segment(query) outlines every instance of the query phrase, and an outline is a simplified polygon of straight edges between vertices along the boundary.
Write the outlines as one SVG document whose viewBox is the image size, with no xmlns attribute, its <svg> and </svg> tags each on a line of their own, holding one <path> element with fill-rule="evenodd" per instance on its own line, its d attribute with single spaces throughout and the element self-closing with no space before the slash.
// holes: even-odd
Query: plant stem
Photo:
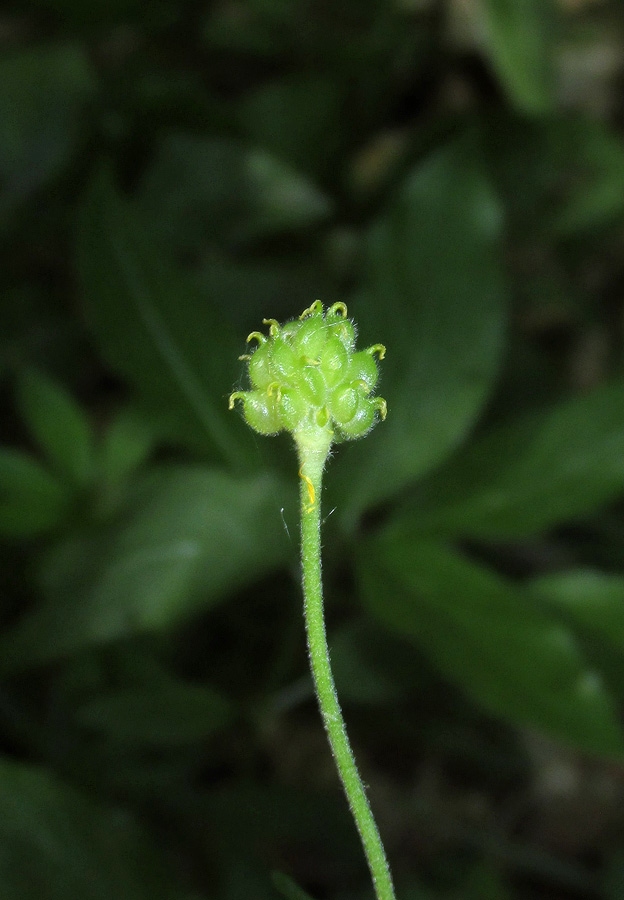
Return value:
<svg viewBox="0 0 624 900">
<path fill-rule="evenodd" d="M 383 846 L 351 749 L 338 700 L 331 669 L 325 627 L 322 590 L 320 531 L 320 503 L 323 469 L 330 447 L 310 447 L 297 440 L 300 461 L 301 491 L 301 551 L 303 575 L 304 610 L 310 662 L 321 713 L 331 748 L 363 846 L 378 900 L 395 900 L 393 885 Z"/>
</svg>

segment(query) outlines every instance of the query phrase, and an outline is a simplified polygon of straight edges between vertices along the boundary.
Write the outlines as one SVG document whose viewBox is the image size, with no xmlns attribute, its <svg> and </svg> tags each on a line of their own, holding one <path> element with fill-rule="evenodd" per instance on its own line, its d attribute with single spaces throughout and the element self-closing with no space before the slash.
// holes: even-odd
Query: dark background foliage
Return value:
<svg viewBox="0 0 624 900">
<path fill-rule="evenodd" d="M 266 317 L 289 318 L 315 300 L 348 302 L 363 342 L 388 345 L 381 388 L 390 415 L 365 441 L 339 447 L 326 474 L 324 560 L 330 644 L 345 715 L 392 863 L 400 900 L 619 900 L 624 894 L 624 306 L 624 10 L 619 0 L 222 0 L 213 3 L 122 0 L 14 0 L 0 14 L 0 396 L 2 435 L 0 454 L 0 896 L 5 900 L 248 900 L 362 900 L 372 897 L 364 861 L 327 749 L 307 672 L 297 557 L 296 462 L 287 438 L 255 438 L 227 405 L 228 393 L 241 385 L 245 336 Z"/>
</svg>

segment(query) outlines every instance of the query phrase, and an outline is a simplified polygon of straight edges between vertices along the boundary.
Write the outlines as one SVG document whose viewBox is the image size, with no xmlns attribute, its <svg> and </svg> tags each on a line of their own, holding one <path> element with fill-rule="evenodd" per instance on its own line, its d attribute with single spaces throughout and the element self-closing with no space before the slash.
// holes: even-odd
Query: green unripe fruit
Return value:
<svg viewBox="0 0 624 900">
<path fill-rule="evenodd" d="M 260 344 L 249 360 L 249 377 L 253 387 L 260 390 L 266 390 L 271 382 L 274 380 L 270 367 L 270 345 L 266 342 Z"/>
<path fill-rule="evenodd" d="M 349 421 L 341 425 L 340 430 L 341 434 L 346 439 L 357 437 L 362 433 L 367 433 L 372 426 L 375 416 L 375 407 L 366 397 L 359 396 L 355 413 Z"/>
<path fill-rule="evenodd" d="M 353 418 L 358 407 L 358 390 L 352 386 L 341 386 L 333 391 L 330 401 L 330 408 L 331 414 L 338 426 L 341 427 Z"/>
<path fill-rule="evenodd" d="M 325 312 L 320 301 L 316 302 L 299 317 L 281 326 L 274 320 L 263 320 L 269 327 L 269 336 L 254 331 L 247 340 L 257 340 L 258 345 L 252 354 L 241 358 L 247 359 L 251 391 L 236 391 L 230 398 L 230 409 L 237 398 L 242 400 L 244 417 L 250 426 L 259 433 L 267 435 L 284 430 L 291 432 L 298 442 L 311 446 L 330 445 L 332 441 L 350 440 L 365 436 L 379 416 L 385 419 L 386 407 L 384 400 L 371 396 L 379 376 L 375 352 L 382 359 L 386 349 L 381 345 L 375 345 L 364 351 L 355 352 L 356 325 L 348 319 L 346 305 L 338 302 Z"/>
<path fill-rule="evenodd" d="M 292 343 L 300 330 L 300 322 L 296 319 L 285 323 L 281 328 L 281 335 L 288 343 Z M 264 319 L 264 323 L 273 323 L 275 320 Z M 278 332 L 272 326 L 271 333 L 272 336 Z M 277 329 L 280 329 L 279 324 Z"/>
<path fill-rule="evenodd" d="M 354 354 L 349 361 L 349 365 L 347 373 L 348 381 L 352 383 L 362 383 L 367 391 L 370 392 L 376 384 L 378 379 L 378 372 L 377 365 L 371 353 L 367 351 L 362 351 Z"/>
<path fill-rule="evenodd" d="M 326 384 L 330 389 L 343 381 L 345 376 L 349 361 L 348 353 L 343 343 L 336 337 L 333 336 L 328 339 L 322 354 L 320 362 L 320 369 Z"/>
<path fill-rule="evenodd" d="M 290 384 L 296 380 L 298 371 L 300 370 L 299 358 L 290 345 L 282 336 L 279 335 L 273 339 L 273 345 L 270 349 L 270 367 L 274 380 L 280 383 Z"/>
<path fill-rule="evenodd" d="M 229 407 L 233 408 L 233 400 L 238 397 L 242 397 L 245 418 L 249 425 L 257 432 L 264 435 L 270 435 L 278 433 L 283 427 L 277 408 L 275 397 L 259 390 L 247 392 L 241 392 L 231 395 Z"/>
<path fill-rule="evenodd" d="M 303 395 L 294 388 L 285 388 L 281 393 L 278 403 L 279 414 L 283 428 L 294 433 L 304 426 L 306 418 L 310 410 L 310 405 L 306 400 Z"/>
<path fill-rule="evenodd" d="M 328 329 L 330 335 L 337 337 L 342 343 L 349 354 L 353 352 L 355 346 L 356 332 L 354 324 L 349 320 L 341 320 L 339 322 L 330 325 Z"/>
<path fill-rule="evenodd" d="M 326 396 L 326 386 L 325 381 L 319 367 L 311 366 L 306 366 L 303 370 L 299 382 L 299 386 L 302 396 L 304 396 L 307 402 L 315 406 L 320 406 L 325 402 Z"/>
<path fill-rule="evenodd" d="M 312 360 L 318 360 L 322 352 L 327 340 L 328 334 L 322 314 L 316 314 L 301 322 L 296 334 L 294 335 L 293 342 L 294 349 L 299 355 L 308 357 Z"/>
</svg>

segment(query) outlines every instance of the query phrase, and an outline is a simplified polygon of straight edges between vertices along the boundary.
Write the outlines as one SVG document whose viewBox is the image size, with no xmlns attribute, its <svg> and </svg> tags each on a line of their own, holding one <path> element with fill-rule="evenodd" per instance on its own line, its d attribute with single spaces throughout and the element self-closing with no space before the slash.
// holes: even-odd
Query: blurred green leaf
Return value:
<svg viewBox="0 0 624 900">
<path fill-rule="evenodd" d="M 542 576 L 532 580 L 531 587 L 537 597 L 542 599 L 555 609 L 559 610 L 583 631 L 598 638 L 603 642 L 624 654 L 624 577 L 595 570 L 583 569 L 576 569 Z"/>
<path fill-rule="evenodd" d="M 302 889 L 294 880 L 284 873 L 279 871 L 274 871 L 271 876 L 273 884 L 280 894 L 287 900 L 312 900 L 309 894 Z"/>
<path fill-rule="evenodd" d="M 608 227 L 612 227 L 621 215 L 624 205 L 622 186 L 624 167 L 624 149 L 621 137 L 613 127 L 591 115 L 566 112 L 557 112 L 549 116 L 529 120 L 512 114 L 493 117 L 486 122 L 484 130 L 488 166 L 505 207 L 507 234 L 512 246 L 527 242 L 534 250 L 523 262 L 521 277 L 516 279 L 516 286 L 523 290 L 525 275 L 534 278 L 547 265 L 561 272 L 563 261 L 552 246 L 553 239 L 580 237 L 599 241 Z"/>
<path fill-rule="evenodd" d="M 131 407 L 120 409 L 109 424 L 102 440 L 99 458 L 99 464 L 104 481 L 108 484 L 118 484 L 128 477 L 147 457 L 153 449 L 158 438 L 157 429 L 136 410 Z"/>
<path fill-rule="evenodd" d="M 279 895 L 270 880 L 268 874 L 259 863 L 254 864 L 239 859 L 230 863 L 229 871 L 223 880 L 223 886 L 221 894 L 221 900 L 238 900 L 243 897 L 252 897 L 256 900 L 279 900 Z"/>
<path fill-rule="evenodd" d="M 244 165 L 245 148 L 238 142 L 225 138 L 206 138 L 182 134 L 172 134 L 165 137 L 141 182 L 137 198 L 141 208 L 150 219 L 157 218 L 154 224 L 160 237 L 170 246 L 180 251 L 198 253 L 204 250 L 207 242 L 232 239 L 235 225 L 241 226 L 248 211 L 248 199 Z"/>
<path fill-rule="evenodd" d="M 0 63 L 0 229 L 6 228 L 11 212 L 65 167 L 75 151 L 81 128 L 80 118 L 86 103 L 95 91 L 95 81 L 84 50 L 75 44 L 53 44 L 4 53 Z"/>
<path fill-rule="evenodd" d="M 9 374 L 14 375 L 37 360 L 37 365 L 48 364 L 53 368 L 63 369 L 72 357 L 73 343 L 80 330 L 80 323 L 76 321 L 69 322 L 63 312 L 50 302 L 48 290 L 24 278 L 19 285 L 4 288 L 0 305 L 0 381 Z M 52 334 L 62 336 L 62 340 L 52 341 L 48 338 Z"/>
<path fill-rule="evenodd" d="M 234 6 L 225 4 L 209 8 L 202 32 L 203 40 L 213 52 L 217 50 L 239 53 L 247 53 L 275 59 L 276 56 L 288 51 L 287 47 L 280 43 L 279 37 L 284 33 L 284 28 L 290 28 L 291 35 L 299 23 L 301 13 L 305 14 L 305 3 L 300 0 L 254 0 L 247 0 L 244 6 Z"/>
<path fill-rule="evenodd" d="M 57 526 L 67 513 L 69 500 L 65 488 L 57 479 L 34 460 L 25 454 L 5 447 L 0 449 L 0 535 L 18 538 L 33 537 L 46 532 Z"/>
<path fill-rule="evenodd" d="M 328 475 L 338 491 L 347 483 L 349 494 L 342 516 L 351 521 L 366 507 L 388 497 L 441 461 L 467 433 L 492 387 L 503 342 L 506 300 L 499 259 L 500 210 L 482 171 L 480 150 L 472 133 L 438 151 L 422 163 L 406 181 L 388 211 L 370 234 L 368 266 L 365 277 L 365 293 L 351 309 L 360 327 L 360 344 L 383 342 L 387 347 L 387 358 L 382 362 L 380 392 L 388 402 L 388 419 L 367 439 L 365 447 L 356 445 L 343 448 Z"/>
<path fill-rule="evenodd" d="M 500 900 L 510 900 L 510 895 L 504 884 L 501 876 L 490 863 L 480 861 L 472 866 L 466 877 L 462 886 L 461 896 L 462 900 Z"/>
<path fill-rule="evenodd" d="M 195 282 L 199 290 L 219 300 L 229 321 L 241 332 L 241 323 L 247 323 L 249 330 L 257 329 L 264 314 L 268 311 L 272 317 L 287 319 L 309 306 L 311 296 L 330 297 L 335 290 L 335 281 L 320 254 L 311 253 L 294 256 L 286 253 L 283 257 L 246 260 L 242 262 L 231 260 L 223 254 L 210 254 L 195 276 Z M 243 374 L 245 366 L 239 361 L 237 372 L 239 377 Z"/>
<path fill-rule="evenodd" d="M 22 375 L 18 382 L 17 402 L 19 410 L 37 443 L 48 458 L 51 466 L 63 477 L 78 486 L 85 486 L 93 475 L 94 461 L 94 449 L 90 423 L 82 410 L 70 395 L 59 385 L 42 373 L 31 370 Z"/>
<path fill-rule="evenodd" d="M 401 894 L 402 900 L 438 900 L 439 896 L 436 891 L 435 894 L 418 885 L 410 884 L 401 888 Z"/>
<path fill-rule="evenodd" d="M 141 688 L 129 688 L 95 698 L 82 706 L 77 713 L 78 721 L 87 728 L 121 742 L 159 746 L 183 745 L 207 740 L 231 721 L 232 711 L 226 699 L 208 685 L 186 683 L 172 680 L 165 684 L 154 684 Z"/>
<path fill-rule="evenodd" d="M 376 629 L 366 628 L 367 621 L 355 624 L 351 622 L 333 631 L 329 640 L 333 674 L 339 696 L 343 702 L 362 704 L 391 704 L 402 696 L 402 687 L 387 667 L 383 669 L 378 657 L 371 658 L 370 649 L 372 643 L 376 650 L 383 649 L 383 643 L 377 639 Z"/>
<path fill-rule="evenodd" d="M 114 897 L 121 900 L 171 900 L 175 898 L 161 854 L 152 845 L 140 826 L 127 812 L 95 804 L 41 769 L 5 760 L 0 760 L 0 879 L 3 900 L 67 900 L 74 897 L 83 900 L 107 900 Z"/>
<path fill-rule="evenodd" d="M 207 243 L 229 244 L 297 229 L 326 220 L 331 208 L 329 200 L 309 181 L 263 151 L 251 148 L 236 140 L 171 133 L 163 140 L 152 164 L 144 176 L 139 192 L 139 203 L 167 244 L 187 253 L 204 253 Z"/>
<path fill-rule="evenodd" d="M 207 441 L 225 460 L 239 462 L 245 457 L 245 430 L 236 427 L 236 421 L 227 411 L 227 399 L 235 376 L 240 340 L 235 339 L 220 310 L 210 299 L 200 297 L 188 277 L 168 264 L 162 250 L 151 238 L 148 225 L 133 213 L 119 196 L 109 178 L 102 174 L 91 183 L 82 209 L 78 233 L 77 263 L 86 311 L 103 353 L 112 366 L 138 389 L 145 401 L 161 415 L 167 415 L 176 431 L 196 444 Z"/>
<path fill-rule="evenodd" d="M 327 219 L 332 210 L 331 201 L 314 184 L 280 162 L 272 156 L 260 150 L 254 150 L 247 153 L 246 166 L 247 177 L 250 184 L 251 202 L 250 221 L 247 225 L 248 233 L 252 236 L 263 236 L 317 224 Z"/>
<path fill-rule="evenodd" d="M 459 534 L 495 539 L 523 536 L 545 530 L 574 517 L 585 515 L 624 493 L 624 384 L 617 382 L 602 387 L 587 395 L 567 400 L 551 411 L 525 414 L 492 429 L 429 479 L 418 496 L 400 516 L 402 525 L 414 533 L 433 532 L 446 535 Z"/>
<path fill-rule="evenodd" d="M 84 536 L 61 546 L 44 565 L 44 587 L 48 599 L 0 640 L 0 655 L 8 668 L 22 668 L 61 657 L 89 644 L 108 642 L 143 631 L 165 629 L 206 608 L 288 560 L 290 551 L 279 508 L 291 502 L 295 489 L 267 473 L 237 479 L 220 471 L 195 467 L 172 466 L 154 470 L 139 481 L 129 505 L 129 513 L 117 524 L 92 537 Z"/>
<path fill-rule="evenodd" d="M 558 41 L 558 18 L 555 0 L 482 0 L 488 39 L 487 46 L 494 66 L 513 103 L 520 110 L 533 114 L 551 111 L 554 104 L 554 64 Z"/>
<path fill-rule="evenodd" d="M 249 138 L 274 156 L 298 170 L 308 173 L 322 175 L 330 173 L 343 139 L 342 131 L 344 98 L 337 82 L 329 77 L 308 76 L 304 75 L 274 81 L 263 85 L 250 93 L 240 107 L 239 120 L 242 128 Z"/>
<path fill-rule="evenodd" d="M 359 563 L 365 605 L 382 623 L 414 643 L 446 677 L 487 710 L 523 726 L 536 728 L 563 742 L 585 751 L 621 759 L 624 755 L 624 736 L 618 723 L 615 706 L 598 673 L 587 665 L 571 632 L 537 605 L 529 594 L 505 582 L 495 574 L 433 542 L 415 542 L 399 528 L 362 548 Z"/>
<path fill-rule="evenodd" d="M 563 153 L 562 146 L 566 149 L 568 165 L 575 163 L 576 177 L 572 179 L 568 195 L 555 216 L 552 227 L 556 235 L 568 237 L 611 225 L 624 214 L 624 147 L 620 136 L 602 122 L 593 118 L 577 116 L 560 124 L 561 129 L 559 153 Z"/>
<path fill-rule="evenodd" d="M 596 177 L 592 183 L 575 191 L 572 196 L 564 205 L 560 214 L 555 220 L 553 227 L 557 234 L 565 237 L 589 230 L 612 224 L 613 220 L 620 219 L 624 211 L 624 164 L 619 168 L 614 168 Z M 621 163 L 624 163 L 624 152 Z"/>
<path fill-rule="evenodd" d="M 318 871 L 331 871 L 338 867 L 344 873 L 350 873 L 365 878 L 365 865 L 361 855 L 361 846 L 346 801 L 339 790 L 324 791 L 318 787 L 305 789 L 274 784 L 270 786 L 244 781 L 220 787 L 208 793 L 200 794 L 196 801 L 204 815 L 215 824 L 215 841 L 234 857 L 235 865 L 243 859 L 260 854 L 265 858 L 275 858 L 275 849 L 285 842 L 290 847 L 310 855 L 317 861 Z M 332 764 L 330 752 L 327 748 L 328 764 Z"/>
</svg>

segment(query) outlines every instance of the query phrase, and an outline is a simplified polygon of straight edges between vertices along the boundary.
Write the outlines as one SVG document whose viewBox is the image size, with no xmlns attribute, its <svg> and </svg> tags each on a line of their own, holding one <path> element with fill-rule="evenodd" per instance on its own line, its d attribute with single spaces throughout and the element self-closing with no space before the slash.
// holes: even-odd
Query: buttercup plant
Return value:
<svg viewBox="0 0 624 900">
<path fill-rule="evenodd" d="M 300 463 L 301 545 L 305 621 L 312 673 L 323 721 L 342 782 L 362 841 L 378 900 L 396 900 L 391 877 L 382 843 L 351 749 L 335 688 L 328 651 L 323 608 L 320 542 L 320 502 L 323 470 L 333 443 L 364 437 L 378 420 L 386 417 L 386 401 L 372 395 L 379 376 L 376 355 L 380 361 L 385 355 L 384 345 L 377 344 L 361 351 L 355 350 L 356 330 L 344 303 L 335 303 L 325 312 L 321 301 L 316 301 L 297 318 L 282 325 L 272 319 L 264 319 L 270 333 L 251 332 L 246 342 L 256 341 L 255 351 L 240 358 L 247 361 L 251 390 L 233 392 L 228 402 L 231 410 L 239 399 L 247 422 L 259 434 L 271 435 L 288 430 L 294 437 Z"/>
</svg>

